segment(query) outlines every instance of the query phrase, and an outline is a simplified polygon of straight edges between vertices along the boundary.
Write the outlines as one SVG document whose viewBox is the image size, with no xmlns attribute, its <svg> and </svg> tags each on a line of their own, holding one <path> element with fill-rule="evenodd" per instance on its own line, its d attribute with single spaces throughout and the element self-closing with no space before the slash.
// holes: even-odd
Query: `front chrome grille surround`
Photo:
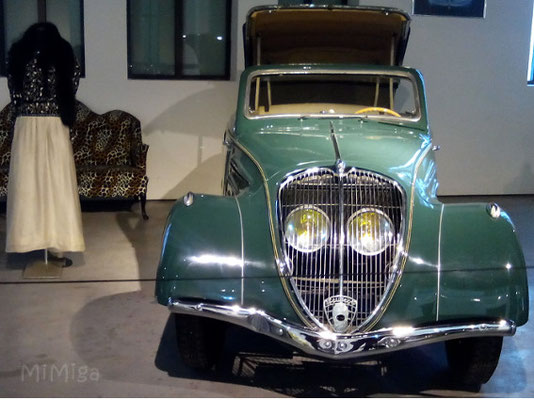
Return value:
<svg viewBox="0 0 534 400">
<path fill-rule="evenodd" d="M 288 176 L 280 186 L 277 207 L 283 252 L 291 283 L 295 296 L 310 319 L 318 326 L 339 333 L 351 333 L 368 325 L 387 298 L 398 277 L 400 261 L 404 242 L 406 203 L 404 190 L 396 181 L 374 172 L 355 168 L 347 169 L 313 168 Z M 309 253 L 299 252 L 289 245 L 284 234 L 285 219 L 294 209 L 307 205 L 317 207 L 329 217 L 331 224 L 331 233 L 327 244 L 317 251 Z M 359 211 L 369 209 L 376 210 L 388 217 L 393 226 L 394 233 L 390 245 L 380 254 L 369 256 L 357 253 L 347 242 L 346 236 L 350 218 Z M 346 309 L 348 325 L 341 328 L 334 324 L 333 315 L 334 303 Z"/>
</svg>

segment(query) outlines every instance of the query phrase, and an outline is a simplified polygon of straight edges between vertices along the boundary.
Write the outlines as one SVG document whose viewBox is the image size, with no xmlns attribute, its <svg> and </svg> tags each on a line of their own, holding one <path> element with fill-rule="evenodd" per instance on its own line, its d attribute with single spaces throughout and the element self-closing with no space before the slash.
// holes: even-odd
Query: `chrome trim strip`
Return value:
<svg viewBox="0 0 534 400">
<path fill-rule="evenodd" d="M 344 276 L 345 272 L 344 267 L 344 251 L 345 241 L 344 212 L 345 206 L 344 191 L 345 163 L 339 157 L 336 166 L 337 174 L 339 178 L 338 188 L 339 192 L 338 196 L 339 208 L 338 238 L 339 254 L 339 296 L 343 297 L 344 293 Z M 333 133 L 334 139 L 335 137 L 335 133 Z M 337 146 L 337 138 L 336 140 L 336 148 Z M 337 151 L 339 154 L 339 149 Z"/>
<path fill-rule="evenodd" d="M 345 271 L 344 270 L 344 257 L 345 235 L 345 228 L 343 223 L 344 219 L 344 178 L 346 166 L 341 157 L 334 125 L 332 121 L 330 121 L 331 140 L 332 140 L 334 147 L 336 159 L 336 170 L 339 177 L 338 187 L 339 195 L 338 193 L 339 211 L 339 221 L 337 229 L 339 252 L 339 296 L 342 298 L 344 294 L 344 283 L 343 279 Z"/>
<path fill-rule="evenodd" d="M 245 279 L 244 272 L 245 267 L 244 244 L 244 243 L 243 221 L 241 208 L 237 196 L 234 196 L 236 203 L 239 215 L 240 220 L 241 238 L 241 305 L 245 304 L 244 303 L 244 283 Z"/>
<path fill-rule="evenodd" d="M 332 121 L 330 121 L 330 129 L 331 139 L 334 147 L 335 155 L 337 163 L 341 163 L 342 161 L 339 148 L 339 144 L 338 143 L 334 125 Z"/>
<path fill-rule="evenodd" d="M 437 271 L 438 269 L 437 280 L 437 290 L 436 313 L 436 321 L 440 320 L 439 319 L 440 298 L 441 270 L 441 247 L 442 229 L 442 225 L 444 210 L 444 203 L 441 206 L 440 218 L 439 223 L 438 246 Z"/>
<path fill-rule="evenodd" d="M 221 320 L 238 325 L 288 344 L 312 356 L 334 359 L 350 359 L 370 355 L 374 355 L 458 338 L 489 336 L 510 336 L 515 334 L 516 327 L 514 322 L 506 320 L 484 321 L 474 319 L 466 323 L 433 325 L 418 327 L 401 326 L 381 329 L 370 332 L 363 332 L 352 334 L 338 334 L 325 330 L 318 331 L 300 327 L 274 317 L 261 310 L 253 308 L 244 308 L 237 305 L 219 305 L 206 303 L 175 300 L 170 298 L 168 304 L 169 310 L 174 313 L 201 316 Z"/>
</svg>

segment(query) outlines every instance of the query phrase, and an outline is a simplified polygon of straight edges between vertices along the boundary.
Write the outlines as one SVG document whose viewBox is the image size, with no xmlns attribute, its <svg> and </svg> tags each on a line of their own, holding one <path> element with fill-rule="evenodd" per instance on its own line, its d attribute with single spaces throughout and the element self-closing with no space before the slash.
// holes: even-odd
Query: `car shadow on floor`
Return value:
<svg viewBox="0 0 534 400">
<path fill-rule="evenodd" d="M 360 361 L 353 363 L 329 363 L 294 354 L 292 350 L 267 337 L 236 327 L 230 327 L 227 333 L 223 357 L 214 370 L 202 374 L 183 365 L 177 349 L 174 322 L 166 309 L 153 301 L 154 285 L 127 282 L 110 284 L 117 293 L 89 301 L 73 316 L 70 328 L 70 344 L 85 366 L 98 369 L 103 380 L 160 386 L 180 390 L 191 380 L 199 382 L 188 387 L 202 393 L 265 395 L 265 391 L 278 395 L 288 395 L 298 397 L 349 397 L 406 395 L 411 396 L 488 396 L 512 394 L 524 395 L 528 378 L 526 372 L 527 360 L 531 359 L 528 329 L 518 330 L 516 337 L 506 339 L 500 364 L 493 379 L 482 388 L 482 394 L 457 386 L 447 373 L 447 365 L 443 343 L 392 353 L 375 360 Z M 227 384 L 214 387 L 212 383 Z M 231 386 L 242 386 L 234 391 Z"/>
<path fill-rule="evenodd" d="M 450 390 L 467 396 L 475 394 L 468 388 L 457 387 L 448 374 L 446 359 L 443 343 L 398 352 L 382 356 L 378 359 L 354 362 L 333 363 L 320 361 L 297 354 L 274 340 L 237 327 L 229 327 L 222 359 L 212 371 L 201 373 L 187 368 L 180 360 L 176 343 L 176 335 L 172 315 L 167 322 L 155 360 L 156 367 L 174 377 L 224 382 L 257 387 L 285 395 L 300 397 L 359 397 L 379 394 L 386 395 L 436 395 L 436 391 Z"/>
</svg>

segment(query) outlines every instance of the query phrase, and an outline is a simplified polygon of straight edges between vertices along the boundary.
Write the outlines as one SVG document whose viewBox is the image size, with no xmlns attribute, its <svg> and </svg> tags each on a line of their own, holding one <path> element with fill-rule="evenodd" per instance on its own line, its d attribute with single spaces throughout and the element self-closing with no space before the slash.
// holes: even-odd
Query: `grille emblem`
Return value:
<svg viewBox="0 0 534 400">
<path fill-rule="evenodd" d="M 324 302 L 324 310 L 327 317 L 328 321 L 336 333 L 342 333 L 346 331 L 349 326 L 351 326 L 357 311 L 357 300 L 347 296 L 336 295 L 328 298 Z"/>
</svg>

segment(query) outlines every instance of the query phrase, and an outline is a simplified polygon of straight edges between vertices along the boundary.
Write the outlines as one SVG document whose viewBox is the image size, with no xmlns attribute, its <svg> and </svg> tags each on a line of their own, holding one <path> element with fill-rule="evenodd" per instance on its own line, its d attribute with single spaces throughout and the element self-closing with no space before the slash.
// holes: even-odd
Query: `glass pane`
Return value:
<svg viewBox="0 0 534 400">
<path fill-rule="evenodd" d="M 249 113 L 254 116 L 279 116 L 283 115 L 300 116 L 304 115 L 315 116 L 350 116 L 377 119 L 400 120 L 407 118 L 411 119 L 417 117 L 419 113 L 416 100 L 417 93 L 412 80 L 407 77 L 402 76 L 375 74 L 348 74 L 324 73 L 322 74 L 291 74 L 263 75 L 258 78 L 253 78 L 250 84 Z"/>
<path fill-rule="evenodd" d="M 82 8 L 83 1 L 79 0 L 46 0 L 46 13 L 47 21 L 54 23 L 58 28 L 62 36 L 72 44 L 75 54 L 81 65 L 83 74 L 84 68 L 84 59 L 83 55 L 84 49 L 83 41 Z M 4 19 L 0 23 L 4 24 L 5 38 L 4 36 L 5 53 L 6 57 L 10 47 L 14 41 L 18 40 L 30 25 L 38 22 L 38 0 L 3 0 Z"/>
<path fill-rule="evenodd" d="M 411 116 L 415 116 L 417 112 L 416 108 L 413 83 L 407 79 L 396 80 L 395 88 L 395 92 L 394 99 L 395 109 L 399 114 L 404 115 Z"/>
<path fill-rule="evenodd" d="M 484 18 L 485 8 L 485 0 L 414 0 L 413 9 L 414 14 L 451 16 Z"/>
<path fill-rule="evenodd" d="M 62 37 L 68 41 L 72 45 L 75 54 L 79 62 L 82 63 L 84 59 L 82 55 L 83 49 L 83 44 L 81 20 L 81 7 L 80 0 L 47 0 L 46 5 L 46 11 L 47 21 L 54 23 L 57 27 Z"/>
<path fill-rule="evenodd" d="M 4 9 L 4 13 L 5 41 L 6 57 L 11 46 L 16 40 L 20 39 L 22 35 L 29 26 L 37 22 L 38 23 L 37 0 L 3 0 Z"/>
<path fill-rule="evenodd" d="M 130 9 L 129 22 L 130 35 L 129 42 L 130 60 L 129 71 L 134 74 L 145 75 L 175 75 L 175 0 L 130 0 Z"/>
<path fill-rule="evenodd" d="M 211 76 L 224 76 L 226 72 L 227 43 L 230 39 L 227 35 L 227 0 L 183 0 L 183 25 L 182 46 L 183 75 L 192 76 L 198 75 Z"/>
</svg>

